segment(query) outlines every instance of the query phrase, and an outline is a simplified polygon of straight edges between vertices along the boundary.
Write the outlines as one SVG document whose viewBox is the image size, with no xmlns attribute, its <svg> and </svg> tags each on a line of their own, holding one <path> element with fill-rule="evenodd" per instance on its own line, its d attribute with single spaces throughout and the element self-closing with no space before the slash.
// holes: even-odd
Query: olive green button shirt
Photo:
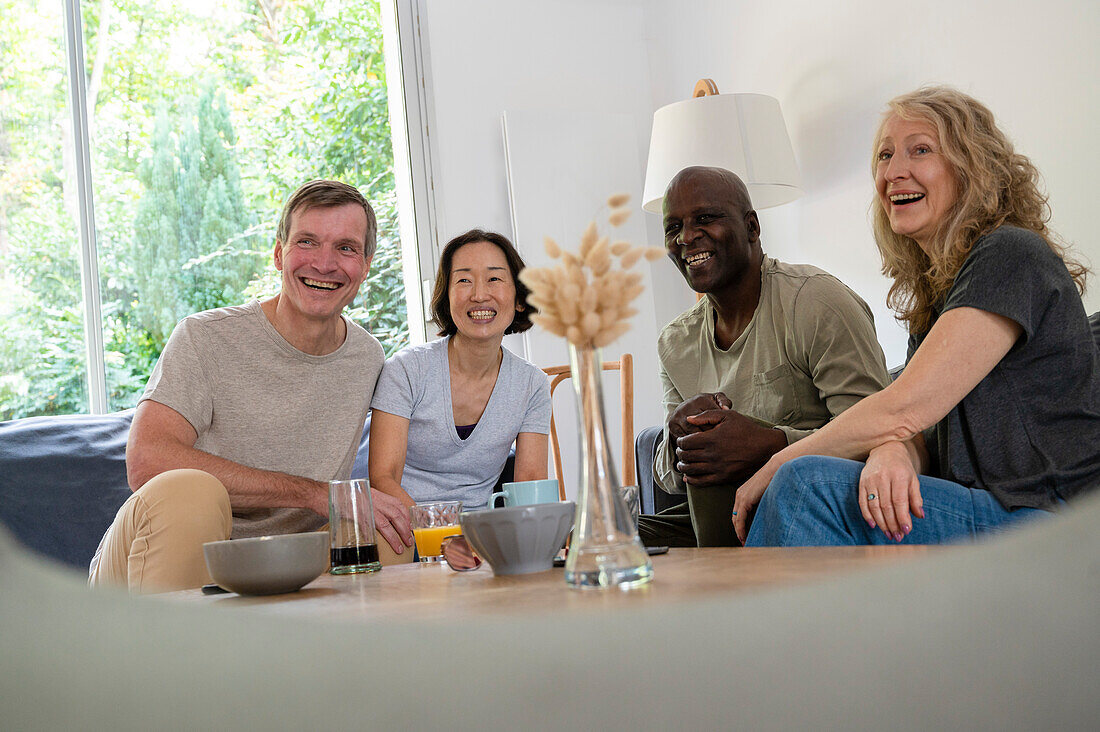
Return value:
<svg viewBox="0 0 1100 732">
<path fill-rule="evenodd" d="M 890 383 L 884 357 L 876 336 L 872 313 L 864 301 L 836 278 L 813 266 L 786 264 L 765 256 L 762 265 L 762 285 L 759 303 L 751 322 L 727 351 L 717 348 L 714 337 L 715 314 L 706 297 L 666 326 L 659 336 L 657 348 L 666 419 L 664 448 L 656 452 L 654 469 L 658 484 L 668 493 L 685 493 L 682 476 L 674 470 L 675 458 L 668 436 L 667 419 L 682 402 L 702 393 L 724 392 L 730 399 L 734 410 L 785 432 L 789 443 L 805 437 L 862 398 L 881 389 Z"/>
</svg>

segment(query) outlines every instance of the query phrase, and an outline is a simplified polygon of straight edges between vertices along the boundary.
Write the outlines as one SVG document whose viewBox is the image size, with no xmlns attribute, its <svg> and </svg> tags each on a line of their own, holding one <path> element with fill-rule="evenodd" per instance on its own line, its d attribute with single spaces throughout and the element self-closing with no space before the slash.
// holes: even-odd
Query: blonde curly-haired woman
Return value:
<svg viewBox="0 0 1100 732">
<path fill-rule="evenodd" d="M 875 182 L 874 230 L 885 273 L 894 279 L 888 300 L 910 331 L 909 358 L 899 378 L 880 393 L 867 397 L 813 435 L 784 449 L 737 491 L 733 520 L 739 535 L 749 545 L 939 543 L 968 539 L 1046 514 L 1100 484 L 1100 359 L 1081 300 L 1086 269 L 1071 259 L 1047 225 L 1049 211 L 1036 168 L 1014 148 L 985 105 L 954 89 L 930 86 L 891 100 L 876 136 L 872 159 Z"/>
</svg>

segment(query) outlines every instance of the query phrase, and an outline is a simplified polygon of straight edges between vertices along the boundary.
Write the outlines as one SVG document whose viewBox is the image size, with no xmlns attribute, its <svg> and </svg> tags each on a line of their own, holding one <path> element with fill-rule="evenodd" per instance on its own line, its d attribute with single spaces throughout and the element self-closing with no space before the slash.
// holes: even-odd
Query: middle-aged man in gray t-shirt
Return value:
<svg viewBox="0 0 1100 732">
<path fill-rule="evenodd" d="M 883 389 L 889 379 L 868 306 L 839 280 L 814 266 L 787 264 L 764 255 L 760 240 L 760 225 L 744 183 L 731 171 L 693 166 L 680 172 L 669 185 L 663 202 L 666 249 L 690 286 L 705 297 L 662 330 L 657 347 L 667 420 L 663 444 L 655 456 L 655 479 L 668 493 L 686 493 L 686 504 L 640 520 L 639 527 L 644 543 L 709 546 L 738 544 L 731 518 L 736 488 L 779 450 L 815 430 L 865 396 Z"/>
<path fill-rule="evenodd" d="M 311 181 L 297 190 L 285 205 L 278 227 L 273 261 L 281 274 L 281 292 L 270 300 L 198 313 L 180 322 L 168 341 L 136 409 L 127 447 L 127 472 L 132 494 L 103 538 L 90 567 L 90 584 L 127 585 L 133 593 L 197 587 L 209 581 L 201 547 L 206 541 L 317 530 L 328 515 L 328 480 L 349 476 L 375 385 L 385 357 L 377 339 L 342 315 L 368 273 L 376 242 L 376 220 L 370 205 L 355 188 L 333 181 Z M 398 554 L 413 544 L 405 508 L 392 496 L 372 490 L 376 526 L 381 538 Z"/>
</svg>

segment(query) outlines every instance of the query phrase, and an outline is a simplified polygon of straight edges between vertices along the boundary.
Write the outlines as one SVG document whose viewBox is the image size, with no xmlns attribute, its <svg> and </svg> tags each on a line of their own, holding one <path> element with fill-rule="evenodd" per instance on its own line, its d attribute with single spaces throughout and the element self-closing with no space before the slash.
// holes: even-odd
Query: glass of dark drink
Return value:
<svg viewBox="0 0 1100 732">
<path fill-rule="evenodd" d="M 376 540 L 370 487 L 367 479 L 330 480 L 330 522 L 329 526 L 331 553 L 331 574 L 346 574 L 378 571 L 381 567 Z"/>
</svg>

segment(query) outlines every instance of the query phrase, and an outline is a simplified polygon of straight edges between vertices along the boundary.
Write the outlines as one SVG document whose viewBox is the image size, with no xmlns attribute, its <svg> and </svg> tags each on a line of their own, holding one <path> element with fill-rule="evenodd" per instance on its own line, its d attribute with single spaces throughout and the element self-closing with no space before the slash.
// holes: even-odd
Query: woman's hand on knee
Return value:
<svg viewBox="0 0 1100 732">
<path fill-rule="evenodd" d="M 738 538 L 743 546 L 746 540 L 749 528 L 749 518 L 778 469 L 780 464 L 773 459 L 769 461 L 747 481 L 736 490 L 732 519 L 733 524 Z"/>
<path fill-rule="evenodd" d="M 891 540 L 900 541 L 911 531 L 913 516 L 924 518 L 923 505 L 918 478 L 908 448 L 901 442 L 887 442 L 871 451 L 860 477 L 858 498 L 861 514 L 872 528 L 878 527 Z"/>
</svg>

